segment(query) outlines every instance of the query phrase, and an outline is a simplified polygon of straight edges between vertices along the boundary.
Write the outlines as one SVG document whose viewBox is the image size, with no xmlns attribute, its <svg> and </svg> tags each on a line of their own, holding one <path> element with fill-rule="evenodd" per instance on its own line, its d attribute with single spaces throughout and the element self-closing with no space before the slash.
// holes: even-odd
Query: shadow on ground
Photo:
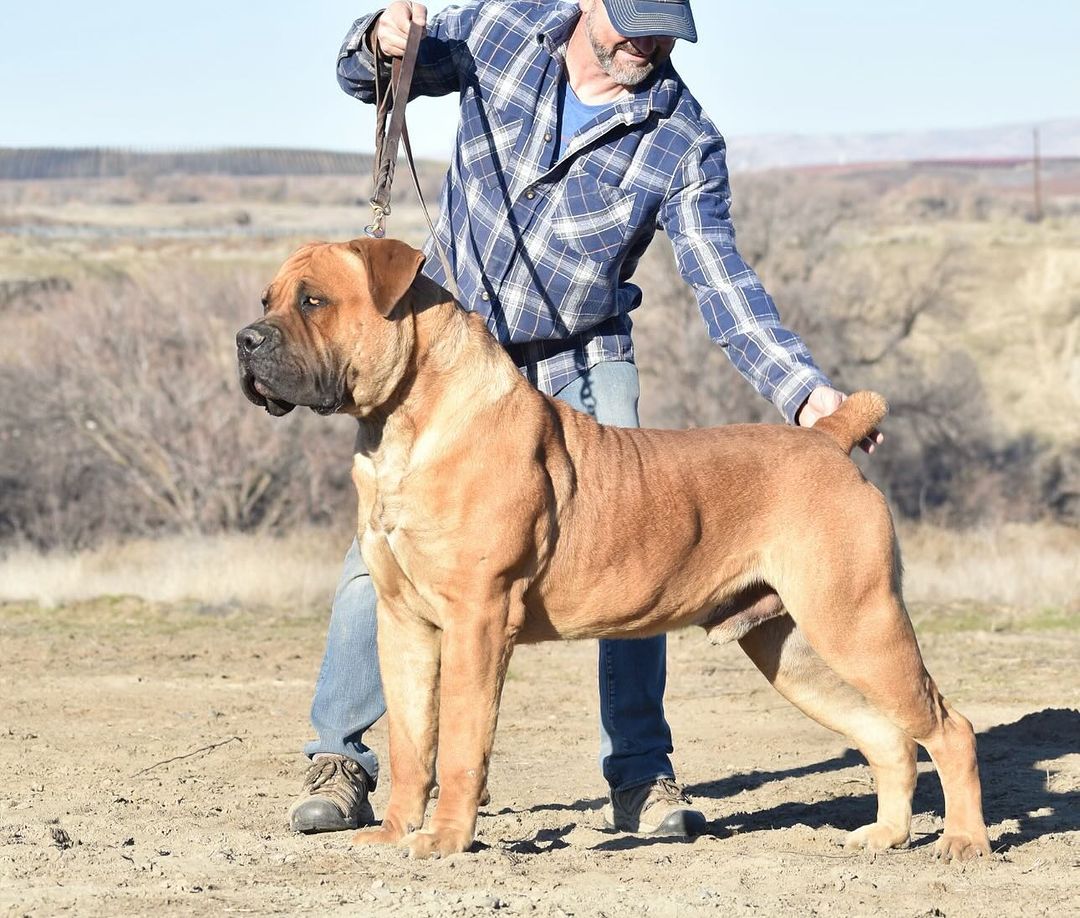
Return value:
<svg viewBox="0 0 1080 918">
<path fill-rule="evenodd" d="M 998 725 L 978 735 L 978 751 L 985 816 L 989 825 L 1006 822 L 1006 832 L 995 840 L 994 848 L 998 853 L 1048 834 L 1080 830 L 1080 790 L 1054 790 L 1054 774 L 1038 764 L 1080 751 L 1080 711 L 1069 709 L 1047 709 L 1026 715 L 1013 723 Z M 814 828 L 832 827 L 848 831 L 875 820 L 876 795 L 864 793 L 811 803 L 793 801 L 755 812 L 735 814 L 709 824 L 705 834 L 718 837 L 804 825 Z M 720 799 L 779 780 L 840 771 L 865 762 L 861 755 L 852 749 L 843 754 L 811 765 L 782 770 L 749 772 L 687 787 L 692 797 Z M 943 814 L 943 797 L 937 775 L 932 771 L 919 774 L 913 811 Z M 525 851 L 539 853 L 563 847 L 562 838 L 573 828 L 572 824 L 557 830 L 544 830 L 534 839 L 516 842 Z M 593 850 L 624 850 L 638 846 L 678 844 L 684 839 L 620 836 L 593 846 Z M 603 800 L 583 799 L 567 805 L 544 805 L 530 809 L 583 811 L 595 809 Z M 932 843 L 929 837 L 915 842 L 915 847 Z"/>
</svg>

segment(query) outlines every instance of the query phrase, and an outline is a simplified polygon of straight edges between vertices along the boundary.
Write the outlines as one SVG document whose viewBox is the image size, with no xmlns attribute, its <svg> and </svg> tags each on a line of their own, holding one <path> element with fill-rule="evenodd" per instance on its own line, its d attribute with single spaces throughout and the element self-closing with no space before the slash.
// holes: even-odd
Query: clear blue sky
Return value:
<svg viewBox="0 0 1080 918">
<path fill-rule="evenodd" d="M 156 148 L 256 145 L 371 150 L 371 111 L 339 91 L 334 76 L 335 53 L 351 20 L 379 5 L 325 0 L 263 0 L 257 3 L 199 0 L 170 4 L 144 0 L 24 2 L 4 4 L 4 52 L 0 59 L 0 145 L 99 145 Z M 676 46 L 675 63 L 720 128 L 730 136 L 783 132 L 816 133 L 890 131 L 983 126 L 1080 116 L 1080 3 L 1073 0 L 911 0 L 907 2 L 858 0 L 696 0 L 699 44 Z M 451 143 L 455 113 L 452 101 L 424 102 L 410 115 L 415 145 L 425 155 L 445 157 Z M 428 5 L 433 11 L 449 4 L 436 0 Z"/>
</svg>

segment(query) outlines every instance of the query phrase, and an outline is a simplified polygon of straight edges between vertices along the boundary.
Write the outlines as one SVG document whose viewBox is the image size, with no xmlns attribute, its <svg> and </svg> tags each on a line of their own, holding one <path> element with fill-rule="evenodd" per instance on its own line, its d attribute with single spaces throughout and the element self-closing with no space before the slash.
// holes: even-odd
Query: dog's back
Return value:
<svg viewBox="0 0 1080 918">
<path fill-rule="evenodd" d="M 557 426 L 543 452 L 550 458 L 565 450 L 566 461 L 547 461 L 557 505 L 557 520 L 544 573 L 533 590 L 535 621 L 527 624 L 522 640 L 658 633 L 690 624 L 703 624 L 713 610 L 757 584 L 778 584 L 787 566 L 786 554 L 798 545 L 814 552 L 822 519 L 850 520 L 860 542 L 877 558 L 891 545 L 892 527 L 882 495 L 866 481 L 846 453 L 878 424 L 885 411 L 884 399 L 873 393 L 857 393 L 842 404 L 834 423 L 821 430 L 749 424 L 690 430 L 623 429 L 604 426 L 564 405 L 552 403 Z"/>
</svg>

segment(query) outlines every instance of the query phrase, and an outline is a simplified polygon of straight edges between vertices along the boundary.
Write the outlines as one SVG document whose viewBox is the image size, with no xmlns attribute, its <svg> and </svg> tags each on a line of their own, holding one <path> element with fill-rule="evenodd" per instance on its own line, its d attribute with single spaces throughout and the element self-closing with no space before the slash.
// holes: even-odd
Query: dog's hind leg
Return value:
<svg viewBox="0 0 1080 918">
<path fill-rule="evenodd" d="M 894 585 L 886 582 L 854 594 L 858 601 L 843 602 L 844 586 L 854 582 L 850 577 L 841 585 L 835 584 L 830 596 L 821 596 L 818 604 L 790 610 L 802 633 L 823 661 L 912 739 L 927 749 L 937 768 L 945 797 L 945 831 L 935 846 L 935 854 L 946 860 L 966 859 L 991 853 L 984 821 L 972 725 L 945 701 L 924 666 L 912 626 Z M 829 609 L 828 614 L 818 614 L 817 609 Z"/>
<path fill-rule="evenodd" d="M 866 758 L 875 778 L 878 800 L 876 821 L 848 833 L 845 848 L 879 850 L 906 845 L 909 838 L 912 800 L 916 777 L 916 744 L 899 728 L 875 709 L 854 689 L 829 668 L 813 650 L 790 616 L 784 615 L 757 626 L 739 641 L 740 645 L 777 691 L 807 715 L 829 729 L 847 736 Z"/>
</svg>

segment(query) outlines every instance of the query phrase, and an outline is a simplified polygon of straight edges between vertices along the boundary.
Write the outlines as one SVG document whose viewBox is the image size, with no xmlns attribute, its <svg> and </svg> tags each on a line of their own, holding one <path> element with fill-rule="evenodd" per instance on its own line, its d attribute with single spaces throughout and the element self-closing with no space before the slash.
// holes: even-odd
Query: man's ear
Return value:
<svg viewBox="0 0 1080 918">
<path fill-rule="evenodd" d="M 383 316 L 389 316 L 395 307 L 412 285 L 426 258 L 422 252 L 397 239 L 380 239 L 365 237 L 352 240 L 348 245 L 364 260 L 367 271 L 369 293 L 376 308 Z"/>
</svg>

